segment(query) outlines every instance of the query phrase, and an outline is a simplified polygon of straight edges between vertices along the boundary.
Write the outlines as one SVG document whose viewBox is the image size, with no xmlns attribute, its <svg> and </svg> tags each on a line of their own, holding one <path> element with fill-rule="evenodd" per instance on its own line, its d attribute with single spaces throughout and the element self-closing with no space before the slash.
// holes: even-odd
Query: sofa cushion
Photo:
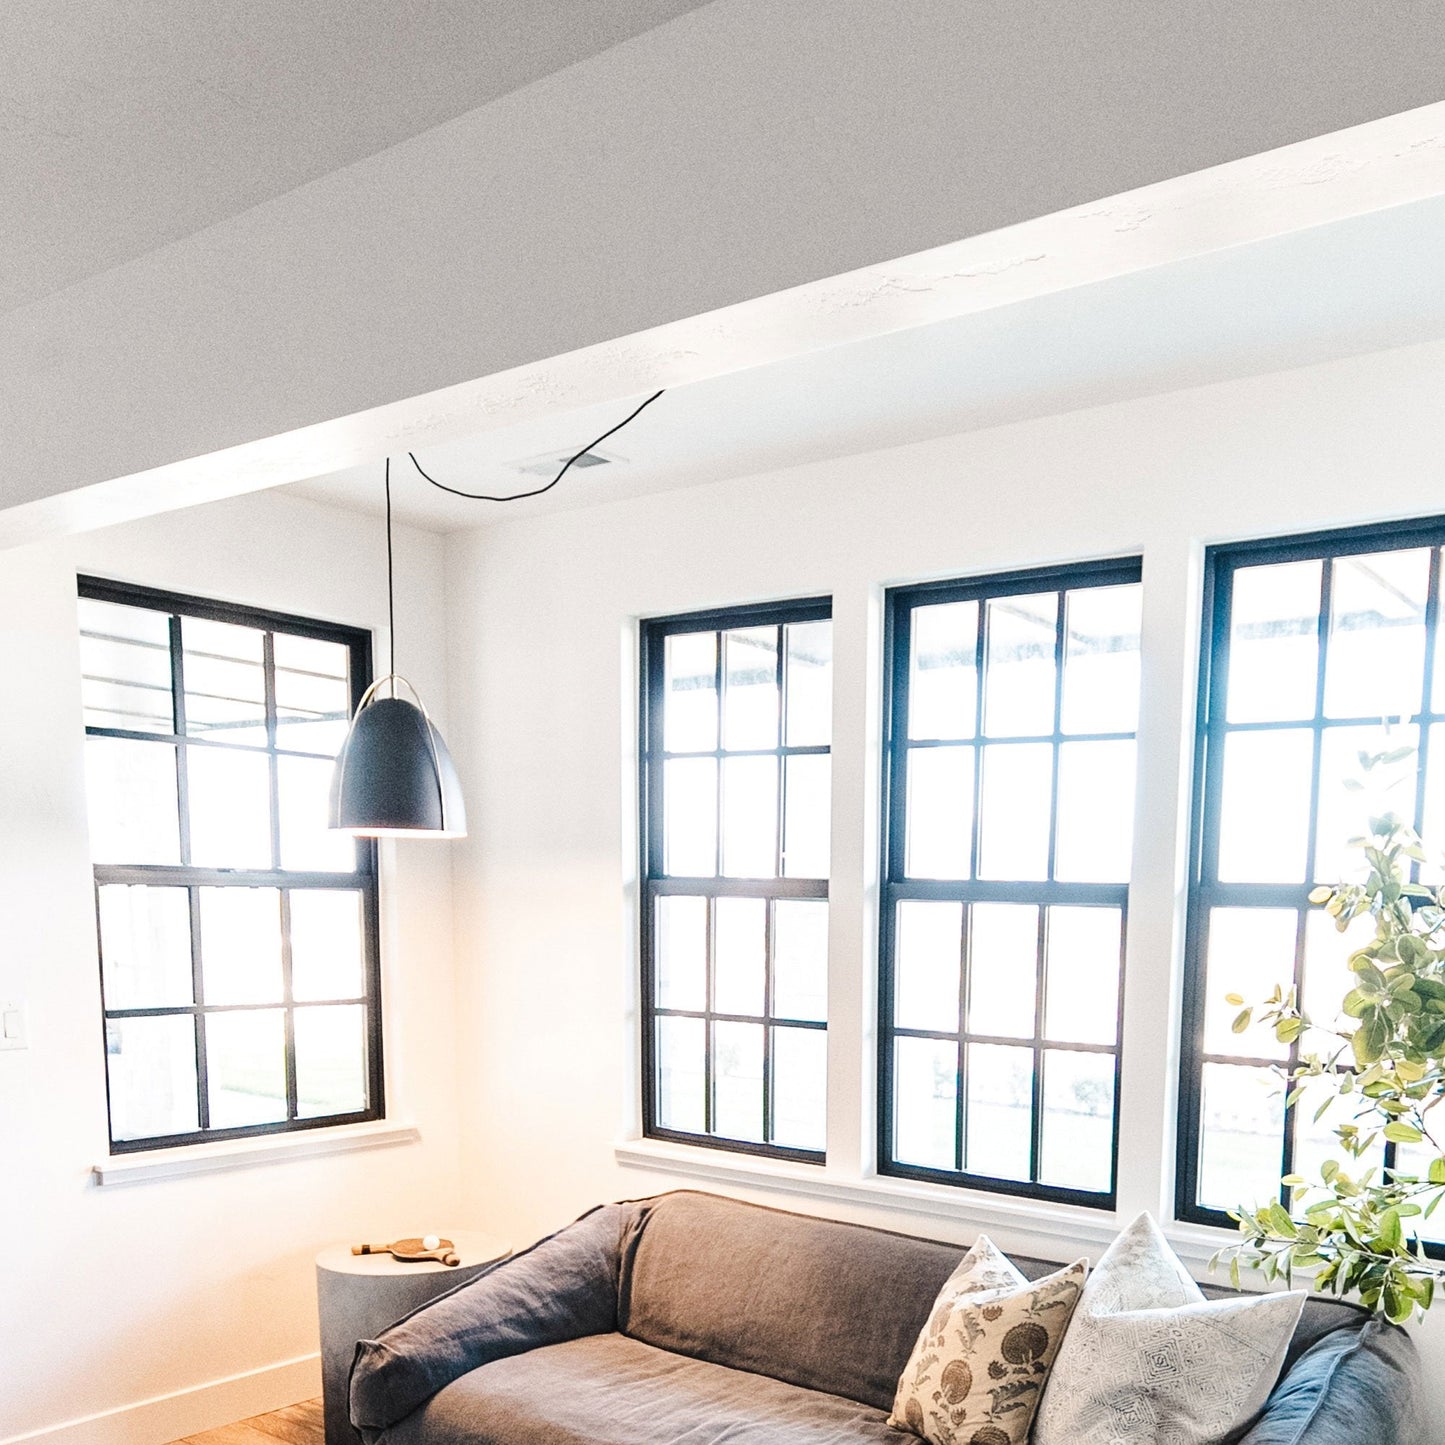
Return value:
<svg viewBox="0 0 1445 1445">
<path fill-rule="evenodd" d="M 856 1402 L 667 1352 L 617 1334 L 606 1334 L 545 1347 L 489 1363 L 446 1386 L 424 1407 L 377 1438 L 377 1445 L 655 1445 L 853 1445 L 857 1442 L 907 1445 L 908 1437 L 888 1427 L 882 1412 Z"/>
<path fill-rule="evenodd" d="M 615 1330 L 619 1240 L 634 1211 L 631 1206 L 607 1205 L 594 1210 L 573 1225 L 429 1303 L 384 1332 L 379 1340 L 359 1342 L 350 1380 L 350 1413 L 355 1426 L 380 1431 L 411 1413 L 449 1382 L 487 1362 L 562 1340 Z"/>
<path fill-rule="evenodd" d="M 656 1347 L 860 1401 L 886 1412 L 920 1330 L 941 1287 L 965 1254 L 962 1248 L 853 1225 L 800 1216 L 700 1193 L 676 1192 L 644 1203 L 637 1225 L 625 1239 L 619 1291 L 619 1330 Z"/>
<path fill-rule="evenodd" d="M 1339 1330 L 1317 1341 L 1279 1382 L 1269 1400 L 1264 1417 L 1240 1440 L 1243 1445 L 1357 1445 L 1366 1440 L 1372 1445 L 1421 1445 L 1427 1439 L 1418 1364 L 1411 1341 L 1404 1331 L 1373 1318 L 1358 1330 Z"/>
</svg>

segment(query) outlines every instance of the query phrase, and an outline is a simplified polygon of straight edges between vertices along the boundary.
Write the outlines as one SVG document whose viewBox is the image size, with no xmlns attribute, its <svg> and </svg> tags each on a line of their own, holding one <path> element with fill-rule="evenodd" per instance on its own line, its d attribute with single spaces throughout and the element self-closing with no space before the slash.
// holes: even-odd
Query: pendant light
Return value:
<svg viewBox="0 0 1445 1445">
<path fill-rule="evenodd" d="M 460 838 L 466 835 L 465 806 L 455 768 L 443 738 L 429 716 L 414 686 L 395 671 L 394 577 L 389 457 L 385 472 L 390 663 L 388 673 L 371 684 L 361 698 L 335 765 L 330 792 L 330 826 L 358 837 L 405 837 Z M 410 693 L 412 701 L 397 695 L 399 687 Z"/>
<path fill-rule="evenodd" d="M 367 687 L 352 718 L 348 734 L 336 761 L 330 790 L 330 827 L 360 837 L 405 837 L 460 838 L 466 836 L 465 808 L 456 771 L 445 743 L 412 684 L 395 671 L 394 578 L 389 457 L 385 465 L 388 602 L 390 629 L 390 671 Z M 555 487 L 571 467 L 597 445 L 621 429 L 665 393 L 660 389 L 635 408 L 627 417 L 564 461 L 552 481 L 531 491 L 502 495 L 465 491 L 440 482 L 426 473 L 413 453 L 407 453 L 419 475 L 436 488 L 472 500 L 504 502 L 539 496 Z M 411 694 L 411 702 L 396 695 L 399 686 Z"/>
</svg>

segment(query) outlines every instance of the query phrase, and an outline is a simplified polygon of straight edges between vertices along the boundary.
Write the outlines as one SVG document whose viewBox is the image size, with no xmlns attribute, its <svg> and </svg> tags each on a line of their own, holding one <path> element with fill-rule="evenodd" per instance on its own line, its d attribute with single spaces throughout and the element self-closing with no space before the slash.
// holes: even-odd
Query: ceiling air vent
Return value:
<svg viewBox="0 0 1445 1445">
<path fill-rule="evenodd" d="M 516 463 L 513 468 L 518 474 L 530 477 L 553 478 L 568 460 L 568 455 L 556 456 L 549 454 Z M 622 459 L 589 449 L 576 458 L 572 465 L 573 470 L 610 465 Z"/>
</svg>

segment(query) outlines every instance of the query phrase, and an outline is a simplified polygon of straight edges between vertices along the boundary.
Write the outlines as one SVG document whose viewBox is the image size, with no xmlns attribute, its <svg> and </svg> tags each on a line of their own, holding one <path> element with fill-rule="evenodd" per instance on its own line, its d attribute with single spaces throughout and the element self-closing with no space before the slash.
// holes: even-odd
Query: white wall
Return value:
<svg viewBox="0 0 1445 1445">
<path fill-rule="evenodd" d="M 1445 344 L 1432 344 L 1054 417 L 710 486 L 461 533 L 448 540 L 453 746 L 470 794 L 472 837 L 456 847 L 458 977 L 467 1047 L 462 1062 L 466 1213 L 521 1240 L 561 1224 L 595 1202 L 697 1182 L 667 1168 L 620 1164 L 613 1145 L 636 1132 L 635 626 L 638 616 L 824 592 L 836 607 L 829 1174 L 841 1187 L 835 1198 L 796 1194 L 798 1172 L 738 1172 L 714 1187 L 795 1207 L 966 1240 L 982 1218 L 1002 1244 L 1059 1257 L 1080 1240 L 1093 1249 L 1111 1221 L 1093 1214 L 924 1187 L 891 1193 L 870 1175 L 877 806 L 881 588 L 899 581 L 1143 551 L 1145 688 L 1126 994 L 1119 1216 L 1169 1210 L 1187 797 L 1203 545 L 1213 541 L 1445 509 Z M 1421 1330 L 1444 1407 L 1445 1321 Z M 1220 1240 L 1183 1226 L 1173 1235 L 1196 1262 Z"/>
<path fill-rule="evenodd" d="M 0 1441 L 36 1432 L 65 1445 L 150 1445 L 319 1392 L 313 1256 L 326 1243 L 448 1225 L 459 1216 L 449 858 L 435 845 L 384 846 L 381 881 L 388 1115 L 420 1127 L 420 1143 L 165 1182 L 96 1189 L 89 1169 L 107 1156 L 107 1125 L 93 896 L 85 815 L 75 579 L 79 571 L 362 625 L 386 640 L 384 538 L 377 520 L 274 494 L 260 494 L 0 556 L 0 940 L 0 998 L 29 1000 L 30 1050 L 0 1054 L 0 1233 L 6 1242 L 0 1294 Z M 443 703 L 441 543 L 428 533 L 398 530 L 399 661 L 437 710 Z M 51 1435 L 49 1428 L 97 1414 L 103 1418 Z M 139 1410 L 126 1407 L 175 1392 L 178 1398 Z"/>
</svg>

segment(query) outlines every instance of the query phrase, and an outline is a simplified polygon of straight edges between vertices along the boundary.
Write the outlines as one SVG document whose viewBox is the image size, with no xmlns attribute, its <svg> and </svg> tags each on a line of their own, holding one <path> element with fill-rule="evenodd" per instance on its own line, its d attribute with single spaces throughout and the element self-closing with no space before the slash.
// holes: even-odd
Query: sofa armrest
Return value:
<svg viewBox="0 0 1445 1445">
<path fill-rule="evenodd" d="M 1276 1385 L 1263 1412 L 1246 1433 L 1238 1437 L 1238 1445 L 1361 1445 L 1425 1445 L 1420 1365 L 1413 1341 L 1404 1330 L 1372 1317 L 1358 1330 L 1347 1328 L 1334 1331 L 1314 1343 Z"/>
<path fill-rule="evenodd" d="M 386 1429 L 414 1411 L 448 1383 L 488 1362 L 535 1348 L 616 1329 L 620 1241 L 632 1212 L 627 1206 L 605 1205 L 479 1277 L 434 1300 L 385 1331 L 378 1340 L 359 1342 L 350 1379 L 350 1409 L 353 1425 L 368 1433 Z"/>
</svg>

